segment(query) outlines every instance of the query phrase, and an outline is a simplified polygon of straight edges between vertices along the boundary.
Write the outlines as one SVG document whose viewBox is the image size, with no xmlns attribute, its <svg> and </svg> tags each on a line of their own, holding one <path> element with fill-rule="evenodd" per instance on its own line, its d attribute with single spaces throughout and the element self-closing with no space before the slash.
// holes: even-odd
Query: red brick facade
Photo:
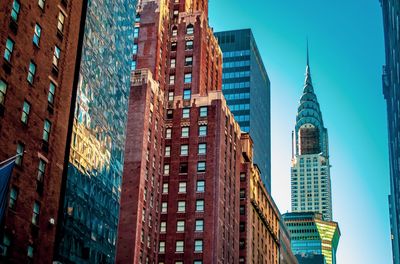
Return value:
<svg viewBox="0 0 400 264">
<path fill-rule="evenodd" d="M 4 263 L 52 263 L 62 176 L 65 158 L 66 142 L 77 57 L 80 22 L 83 0 L 65 1 L 45 1 L 41 8 L 41 1 L 15 0 L 0 1 L 0 50 L 2 55 L 0 73 L 1 85 L 6 85 L 4 100 L 0 99 L 0 162 L 16 154 L 18 143 L 26 151 L 20 164 L 14 168 L 10 184 L 13 200 L 9 205 L 5 220 L 5 235 L 2 239 Z M 32 78 L 28 78 L 30 62 L 34 63 L 36 68 Z M 60 51 L 59 59 L 52 58 L 57 46 Z M 21 118 L 23 110 L 29 108 L 29 114 Z M 3 57 L 8 46 L 8 59 Z M 50 88 L 51 82 L 55 86 Z"/>
</svg>

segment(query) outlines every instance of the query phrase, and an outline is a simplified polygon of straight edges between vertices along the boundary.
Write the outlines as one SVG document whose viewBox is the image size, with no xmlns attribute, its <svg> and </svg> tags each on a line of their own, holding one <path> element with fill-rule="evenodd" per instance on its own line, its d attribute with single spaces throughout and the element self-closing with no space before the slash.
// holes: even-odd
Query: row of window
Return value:
<svg viewBox="0 0 400 264">
<path fill-rule="evenodd" d="M 186 84 L 190 84 L 192 81 L 192 73 L 186 73 L 184 76 L 184 83 Z M 169 85 L 174 85 L 175 83 L 175 75 L 170 75 L 169 78 Z"/>
<path fill-rule="evenodd" d="M 245 88 L 249 88 L 250 86 L 250 82 L 238 82 L 236 83 L 223 83 L 222 85 L 222 89 L 226 90 L 227 89 L 234 89 Z"/>
<path fill-rule="evenodd" d="M 232 105 L 229 105 L 230 110 L 233 111 L 248 110 L 250 109 L 250 105 L 248 104 L 236 104 Z"/>
<path fill-rule="evenodd" d="M 207 148 L 207 144 L 205 143 L 199 143 L 198 146 L 198 150 L 197 154 L 200 155 L 206 155 Z M 187 144 L 182 144 L 180 150 L 180 155 L 183 156 L 188 156 L 189 154 L 189 145 Z M 164 150 L 165 157 L 170 157 L 171 153 L 171 146 L 165 146 L 165 152 Z"/>
<path fill-rule="evenodd" d="M 250 61 L 246 60 L 244 61 L 243 60 L 239 61 L 225 62 L 224 62 L 222 66 L 224 69 L 227 68 L 241 67 L 250 66 Z"/>
<path fill-rule="evenodd" d="M 250 71 L 241 71 L 239 72 L 235 72 L 223 73 L 222 77 L 225 81 L 225 79 L 237 78 L 250 77 Z"/>
<path fill-rule="evenodd" d="M 9 207 L 11 210 L 15 210 L 16 209 L 19 192 L 19 190 L 17 187 L 13 186 L 10 190 L 9 199 Z M 40 203 L 37 201 L 35 201 L 33 205 L 32 215 L 31 222 L 32 224 L 37 225 L 39 224 L 40 207 Z M 38 177 L 43 177 L 41 169 L 45 169 L 44 168 L 40 166 L 44 166 L 43 165 L 43 163 L 39 164 L 39 173 Z"/>
<path fill-rule="evenodd" d="M 199 253 L 203 251 L 203 240 L 201 239 L 196 239 L 194 242 L 194 251 L 197 253 Z M 184 251 L 184 241 L 182 240 L 177 240 L 176 243 L 175 252 L 178 253 L 183 253 Z M 159 253 L 165 253 L 166 246 L 166 242 L 164 241 L 160 241 L 159 244 Z M 194 264 L 202 263 L 203 262 L 195 261 L 194 260 Z M 174 262 L 177 263 L 184 263 L 182 262 Z"/>
<path fill-rule="evenodd" d="M 200 125 L 198 128 L 198 136 L 201 137 L 207 136 L 207 125 Z M 188 138 L 189 136 L 189 127 L 182 127 L 181 130 L 181 137 L 184 138 Z M 172 128 L 167 128 L 165 133 L 165 139 L 171 139 L 172 137 Z"/>
<path fill-rule="evenodd" d="M 195 202 L 195 211 L 198 212 L 204 212 L 205 204 L 204 200 L 202 199 L 197 199 Z M 180 213 L 185 213 L 186 211 L 186 201 L 178 201 L 177 204 L 177 212 Z M 161 205 L 161 213 L 164 214 L 168 213 L 168 202 L 162 202 Z"/>
<path fill-rule="evenodd" d="M 22 109 L 21 120 L 22 123 L 26 125 L 28 124 L 29 118 L 31 111 L 31 105 L 28 101 L 24 101 Z M 43 141 L 48 142 L 52 126 L 52 123 L 47 119 L 45 119 L 44 122 L 43 132 L 42 137 Z"/>
<path fill-rule="evenodd" d="M 235 51 L 227 52 L 223 52 L 223 57 L 226 58 L 232 57 L 249 56 L 250 54 L 250 50 L 244 50 L 240 51 Z"/>
<path fill-rule="evenodd" d="M 198 180 L 196 183 L 196 191 L 197 193 L 201 193 L 205 192 L 205 181 L 203 180 Z M 185 182 L 179 182 L 178 187 L 178 193 L 182 194 L 187 192 L 187 182 L 183 181 Z M 169 183 L 163 183 L 162 190 L 162 194 L 168 194 L 169 190 Z"/>
<path fill-rule="evenodd" d="M 189 35 L 193 35 L 194 33 L 194 26 L 191 24 L 189 24 L 186 28 L 186 34 Z M 178 30 L 177 26 L 174 25 L 173 27 L 172 25 L 171 34 L 174 38 L 175 37 L 178 35 Z M 177 11 L 178 12 L 180 11 L 176 10 L 173 12 Z"/>
<path fill-rule="evenodd" d="M 244 93 L 240 93 L 224 94 L 224 95 L 227 101 L 228 100 L 232 100 L 245 99 L 249 99 L 250 97 L 250 93 L 248 92 Z"/>
<path fill-rule="evenodd" d="M 198 161 L 197 164 L 197 173 L 202 173 L 206 172 L 206 162 L 204 161 Z M 184 162 L 185 163 L 181 163 L 179 169 L 179 173 L 188 173 L 188 163 Z M 163 172 L 165 176 L 168 176 L 170 173 L 170 164 L 164 164 L 164 168 Z"/>
<path fill-rule="evenodd" d="M 202 219 L 196 219 L 195 222 L 194 231 L 197 232 L 203 232 L 204 230 L 204 220 Z M 178 220 L 176 226 L 176 232 L 185 232 L 185 220 Z M 160 224 L 160 233 L 166 233 L 167 231 L 167 223 L 166 221 L 162 221 Z"/>
</svg>

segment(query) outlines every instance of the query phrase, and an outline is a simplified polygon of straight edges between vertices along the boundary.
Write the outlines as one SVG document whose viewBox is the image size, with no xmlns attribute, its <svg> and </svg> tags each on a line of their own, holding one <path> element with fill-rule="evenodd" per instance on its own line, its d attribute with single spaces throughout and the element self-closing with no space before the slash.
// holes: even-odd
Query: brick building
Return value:
<svg viewBox="0 0 400 264">
<path fill-rule="evenodd" d="M 10 198 L 4 224 L 4 234 L 1 240 L 3 263 L 52 263 L 54 248 L 62 177 L 65 160 L 65 148 L 72 100 L 74 96 L 74 85 L 80 52 L 79 38 L 81 30 L 82 0 L 68 1 L 64 0 L 52 1 L 5 0 L 0 2 L 0 48 L 2 55 L 0 73 L 0 160 L 4 160 L 18 153 L 26 153 L 17 160 L 17 165 L 14 169 L 10 184 Z"/>
<path fill-rule="evenodd" d="M 160 0 L 144 0 L 139 2 L 137 15 L 141 19 L 136 25 L 135 48 L 137 52 L 134 63 L 136 69 L 132 74 L 132 85 L 128 118 L 127 136 L 116 261 L 118 263 L 129 263 L 152 262 L 169 264 L 184 263 L 237 263 L 239 258 L 239 245 L 236 239 L 239 235 L 239 220 L 240 128 L 232 116 L 221 91 L 222 60 L 220 48 L 208 24 L 208 1 Z"/>
<path fill-rule="evenodd" d="M 239 244 L 240 252 L 239 263 L 280 263 L 279 251 L 280 249 L 280 214 L 278 209 L 262 181 L 259 169 L 253 162 L 253 142 L 248 133 L 241 133 L 241 144 L 242 152 L 240 178 L 240 237 Z"/>
</svg>

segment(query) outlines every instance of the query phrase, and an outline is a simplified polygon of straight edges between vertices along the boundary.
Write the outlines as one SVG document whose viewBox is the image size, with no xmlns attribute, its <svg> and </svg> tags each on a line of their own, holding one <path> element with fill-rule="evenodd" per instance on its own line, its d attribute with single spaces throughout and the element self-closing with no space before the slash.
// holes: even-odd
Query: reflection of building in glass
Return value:
<svg viewBox="0 0 400 264">
<path fill-rule="evenodd" d="M 396 264 L 400 264 L 400 168 L 399 164 L 400 158 L 400 127 L 399 123 L 400 117 L 400 59 L 399 55 L 400 45 L 399 29 L 400 13 L 400 4 L 398 0 L 380 0 L 382 5 L 384 24 L 386 56 L 386 64 L 384 68 L 383 79 L 383 91 L 387 104 L 388 125 L 389 139 L 390 171 L 391 176 L 390 181 L 390 190 L 389 203 L 392 240 L 393 262 Z"/>
<path fill-rule="evenodd" d="M 70 153 L 64 200 L 64 211 L 59 234 L 60 239 L 58 252 L 60 261 L 70 261 L 76 263 L 113 263 L 117 236 L 117 229 L 124 154 L 125 133 L 130 85 L 130 70 L 133 47 L 134 2 L 126 0 L 113 3 L 101 0 L 89 0 L 87 6 L 83 47 L 76 105 L 71 138 Z"/>
<path fill-rule="evenodd" d="M 259 167 L 263 181 L 269 191 L 271 186 L 271 155 L 270 122 L 270 81 L 260 55 L 254 38 L 251 29 L 242 29 L 215 33 L 223 54 L 223 92 L 229 106 L 236 119 L 244 132 L 249 132 L 254 142 L 254 161 Z"/>
<path fill-rule="evenodd" d="M 323 220 L 322 214 L 311 212 L 302 212 L 298 213 L 287 213 L 282 216 L 291 235 L 291 242 L 292 250 L 298 259 L 300 264 L 303 263 L 313 263 L 307 261 L 318 261 L 314 263 L 323 264 L 336 264 L 336 255 L 340 234 L 339 225 L 335 222 Z M 321 257 L 317 255 L 323 255 L 325 260 Z"/>
<path fill-rule="evenodd" d="M 297 264 L 298 262 L 297 258 L 295 257 L 291 248 L 291 239 L 289 231 L 286 225 L 282 216 L 281 214 L 280 219 L 280 248 L 279 252 L 280 256 L 280 264 Z"/>
</svg>

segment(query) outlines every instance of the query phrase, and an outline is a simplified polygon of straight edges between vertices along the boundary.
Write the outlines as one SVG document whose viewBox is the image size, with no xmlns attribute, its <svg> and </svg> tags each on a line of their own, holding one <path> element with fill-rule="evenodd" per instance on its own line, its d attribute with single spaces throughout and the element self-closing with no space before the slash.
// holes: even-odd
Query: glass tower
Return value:
<svg viewBox="0 0 400 264">
<path fill-rule="evenodd" d="M 135 1 L 129 0 L 118 1 L 88 0 L 87 8 L 77 95 L 71 139 L 68 169 L 66 181 L 62 219 L 60 219 L 58 254 L 60 262 L 87 263 L 114 263 L 123 165 L 124 161 L 124 148 L 127 118 L 128 102 L 130 87 L 130 72 L 133 50 L 133 28 L 135 17 Z"/>
<path fill-rule="evenodd" d="M 256 42 L 252 33 L 251 29 L 242 29 L 215 33 L 223 54 L 223 92 L 229 106 L 240 126 L 242 131 L 250 133 L 254 143 L 254 161 L 258 166 L 261 172 L 263 182 L 269 191 L 271 190 L 271 160 L 270 117 L 270 81 L 258 50 Z"/>
</svg>

